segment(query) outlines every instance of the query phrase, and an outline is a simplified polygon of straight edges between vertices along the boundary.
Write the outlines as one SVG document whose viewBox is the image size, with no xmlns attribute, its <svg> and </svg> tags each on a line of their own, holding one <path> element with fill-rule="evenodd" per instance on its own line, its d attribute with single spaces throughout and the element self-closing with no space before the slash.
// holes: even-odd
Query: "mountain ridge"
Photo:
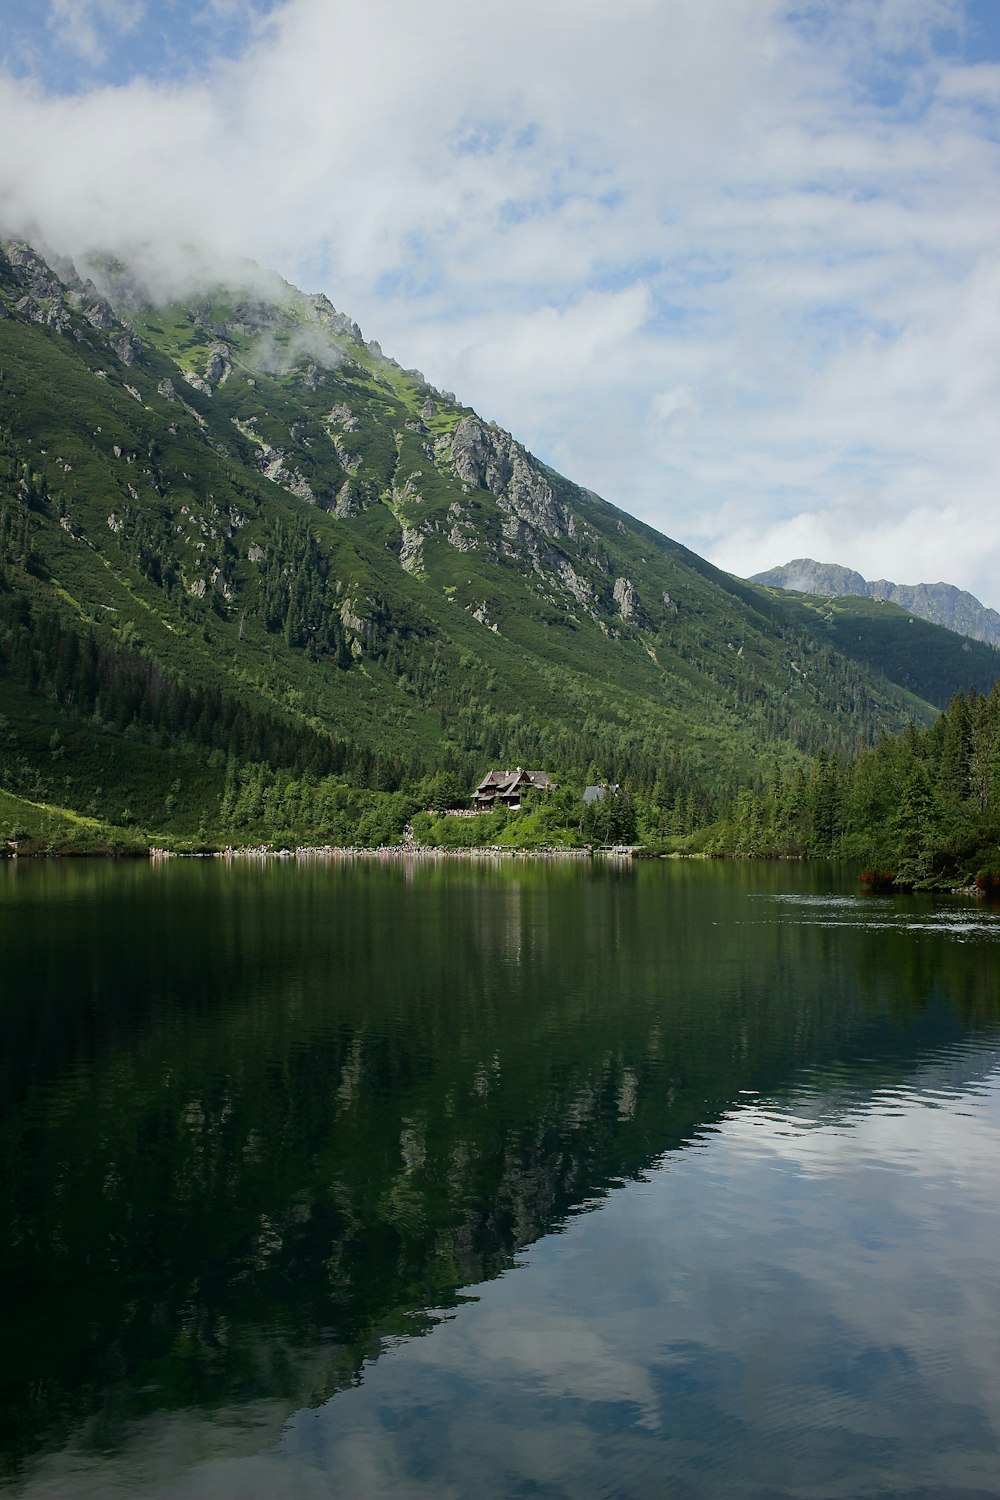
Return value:
<svg viewBox="0 0 1000 1500">
<path fill-rule="evenodd" d="M 800 558 L 752 576 L 749 581 L 755 584 L 824 597 L 852 596 L 887 600 L 925 619 L 958 633 L 995 645 L 1000 645 L 1000 613 L 985 605 L 971 593 L 944 582 L 909 585 L 896 583 L 888 579 L 868 580 L 856 571 L 834 563 L 820 563 L 810 558 Z"/>
</svg>

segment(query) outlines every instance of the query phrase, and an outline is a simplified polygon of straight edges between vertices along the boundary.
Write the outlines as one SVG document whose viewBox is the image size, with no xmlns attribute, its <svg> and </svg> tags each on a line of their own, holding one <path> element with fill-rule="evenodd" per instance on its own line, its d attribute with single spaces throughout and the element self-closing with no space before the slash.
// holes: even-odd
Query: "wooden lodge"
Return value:
<svg viewBox="0 0 1000 1500">
<path fill-rule="evenodd" d="M 473 806 L 480 811 L 488 811 L 498 806 L 519 809 L 524 791 L 533 788 L 546 791 L 556 790 L 556 783 L 542 770 L 526 770 L 518 766 L 514 771 L 490 770 L 473 793 Z"/>
</svg>

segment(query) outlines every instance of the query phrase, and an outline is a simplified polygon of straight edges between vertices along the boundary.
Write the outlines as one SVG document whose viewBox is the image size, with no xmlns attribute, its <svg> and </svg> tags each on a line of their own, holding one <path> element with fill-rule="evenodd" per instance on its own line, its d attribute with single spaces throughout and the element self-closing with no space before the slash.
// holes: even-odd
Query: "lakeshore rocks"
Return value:
<svg viewBox="0 0 1000 1500">
<path fill-rule="evenodd" d="M 266 845 L 230 847 L 221 850 L 179 851 L 150 846 L 149 857 L 155 861 L 176 858 L 206 858 L 259 860 L 331 861 L 374 860 L 385 863 L 400 861 L 432 862 L 439 861 L 556 860 L 572 860 L 601 858 L 632 859 L 636 851 L 630 846 L 615 846 L 607 848 L 549 848 L 526 850 L 496 846 L 474 847 L 455 850 L 404 841 L 400 844 L 374 847 L 325 845 L 274 849 Z"/>
</svg>

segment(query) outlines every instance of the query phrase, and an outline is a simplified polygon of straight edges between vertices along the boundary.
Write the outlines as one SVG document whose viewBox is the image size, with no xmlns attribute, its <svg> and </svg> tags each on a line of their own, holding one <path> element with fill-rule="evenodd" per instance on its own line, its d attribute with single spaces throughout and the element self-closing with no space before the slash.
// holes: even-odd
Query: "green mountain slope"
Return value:
<svg viewBox="0 0 1000 1500">
<path fill-rule="evenodd" d="M 1000 676 L 1000 653 L 997 648 L 932 623 L 882 598 L 821 597 L 788 592 L 781 599 L 786 610 L 806 628 L 814 628 L 842 653 L 877 670 L 918 697 L 943 709 L 958 691 L 971 687 L 986 695 Z"/>
<path fill-rule="evenodd" d="M 213 823 L 236 766 L 254 764 L 391 792 L 445 768 L 470 786 L 489 764 L 539 763 L 565 777 L 600 773 L 668 796 L 688 787 L 709 812 L 770 765 L 825 745 L 843 753 L 931 712 L 928 702 L 849 657 L 814 620 L 734 578 L 543 466 L 506 433 L 389 360 L 328 302 L 251 271 L 246 282 L 175 306 L 154 306 L 121 265 L 94 267 L 91 280 L 17 242 L 0 252 L 0 705 L 4 736 L 3 784 L 9 792 L 128 826 L 179 831 Z"/>
</svg>

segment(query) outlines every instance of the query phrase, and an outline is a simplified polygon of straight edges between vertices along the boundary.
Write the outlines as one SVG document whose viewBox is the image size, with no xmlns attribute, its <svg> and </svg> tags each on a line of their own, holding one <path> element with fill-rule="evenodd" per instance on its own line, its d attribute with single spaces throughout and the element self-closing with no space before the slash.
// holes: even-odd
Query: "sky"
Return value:
<svg viewBox="0 0 1000 1500">
<path fill-rule="evenodd" d="M 899 582 L 951 581 L 1000 609 L 1000 0 L 493 0 L 2 0 L 0 25 L 0 226 L 74 256 L 105 249 L 132 256 L 169 287 L 193 244 L 208 262 L 245 254 L 309 292 L 323 291 L 396 359 L 504 426 L 547 463 L 740 576 L 805 555 Z"/>
</svg>

